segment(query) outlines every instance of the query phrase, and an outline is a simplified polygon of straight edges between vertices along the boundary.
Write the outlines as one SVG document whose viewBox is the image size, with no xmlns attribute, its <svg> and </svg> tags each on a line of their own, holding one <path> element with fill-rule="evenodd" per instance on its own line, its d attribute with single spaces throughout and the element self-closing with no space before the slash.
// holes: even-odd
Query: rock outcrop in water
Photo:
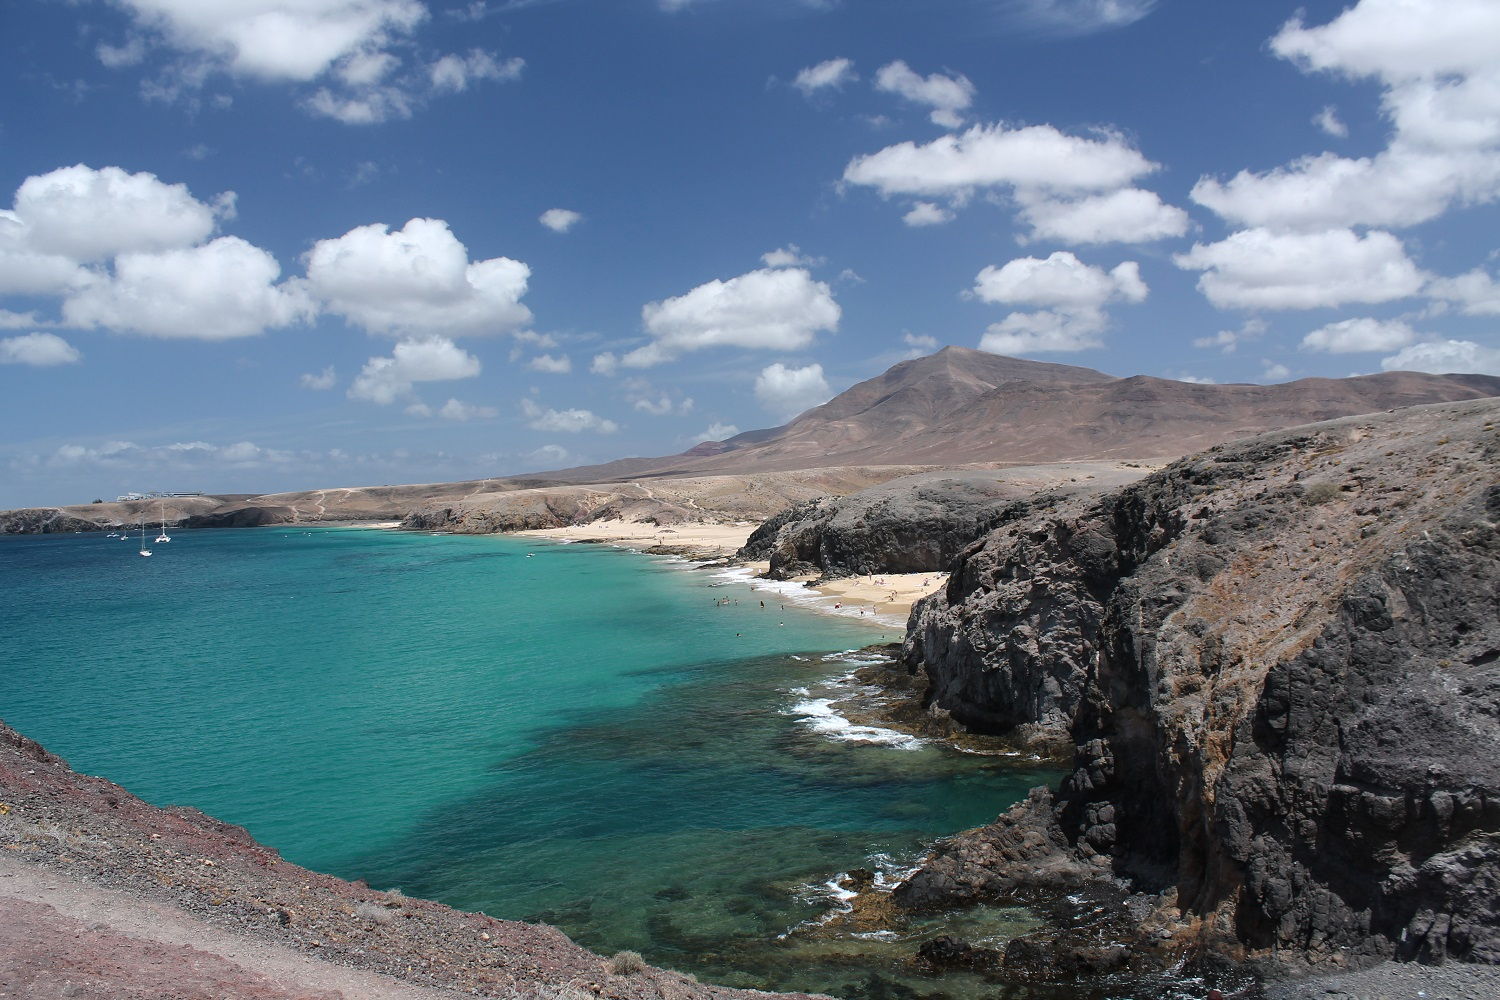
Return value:
<svg viewBox="0 0 1500 1000">
<path fill-rule="evenodd" d="M 762 524 L 739 552 L 740 559 L 770 561 L 769 578 L 786 579 L 811 573 L 830 578 L 879 573 L 942 572 L 969 544 L 989 531 L 1012 505 L 1043 490 L 1051 502 L 1129 482 L 1145 474 L 1145 468 L 1134 463 L 1067 463 L 996 470 L 957 470 L 904 477 L 841 497 L 820 499 L 801 504 Z"/>
<path fill-rule="evenodd" d="M 1105 496 L 1011 506 L 1000 526 L 959 556 L 946 589 L 915 607 L 903 656 L 930 677 L 930 704 L 972 727 L 1072 748 L 1072 770 L 1055 793 L 1039 791 L 990 826 L 947 840 L 896 894 L 898 903 L 920 909 L 1007 898 L 1032 901 L 1079 889 L 1148 894 L 1132 921 L 1139 947 L 1170 957 L 1209 952 L 1242 958 L 1338 964 L 1385 958 L 1500 963 L 1500 465 L 1500 399 L 1339 419 L 1217 447 Z M 1037 960 L 1032 942 L 1008 950 L 1007 965 Z"/>
</svg>

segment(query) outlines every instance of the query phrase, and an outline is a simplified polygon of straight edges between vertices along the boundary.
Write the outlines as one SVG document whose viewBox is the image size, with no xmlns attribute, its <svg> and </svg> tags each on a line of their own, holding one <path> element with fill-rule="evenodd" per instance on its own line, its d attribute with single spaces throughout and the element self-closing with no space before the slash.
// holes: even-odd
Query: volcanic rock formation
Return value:
<svg viewBox="0 0 1500 1000">
<path fill-rule="evenodd" d="M 941 572 L 973 541 L 987 533 L 1009 505 L 1043 491 L 1050 503 L 1080 493 L 1098 491 L 1138 479 L 1149 470 L 1137 463 L 1061 463 L 994 470 L 954 470 L 903 477 L 844 496 L 819 498 L 800 504 L 765 522 L 751 536 L 738 556 L 748 560 L 770 560 L 769 578 L 786 579 L 810 573 L 832 578 L 875 573 Z"/>
<path fill-rule="evenodd" d="M 1246 958 L 1335 964 L 1389 958 L 1500 963 L 1500 445 L 1500 399 L 1340 419 L 1216 447 L 1108 495 L 1012 504 L 997 527 L 956 559 L 948 586 L 914 607 L 903 657 L 930 677 L 930 706 L 974 728 L 1072 748 L 1072 771 L 1055 793 L 1040 790 L 993 824 L 945 841 L 895 896 L 902 905 L 922 909 L 987 900 L 1034 900 L 1084 888 L 1152 894 L 1148 946 L 1169 957 L 1208 951 Z M 1007 953 L 1007 965 L 1035 961 L 1032 942 Z"/>
</svg>

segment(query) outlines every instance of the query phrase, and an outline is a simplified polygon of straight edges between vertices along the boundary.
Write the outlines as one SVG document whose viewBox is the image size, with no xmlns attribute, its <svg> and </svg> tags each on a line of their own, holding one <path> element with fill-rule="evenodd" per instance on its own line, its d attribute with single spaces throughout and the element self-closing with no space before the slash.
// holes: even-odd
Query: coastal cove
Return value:
<svg viewBox="0 0 1500 1000">
<path fill-rule="evenodd" d="M 595 950 L 637 949 L 652 961 L 733 985 L 871 995 L 899 985 L 898 959 L 944 928 L 924 924 L 897 935 L 817 930 L 845 895 L 835 878 L 860 867 L 890 881 L 936 838 L 986 821 L 1054 774 L 1031 762 L 968 753 L 845 721 L 833 706 L 857 687 L 846 679 L 880 629 L 779 602 L 730 573 L 599 545 L 563 545 L 511 538 L 283 526 L 266 529 L 183 532 L 150 561 L 97 534 L 0 539 L 0 559 L 15 596 L 0 613 L 10 667 L 0 677 L 0 718 L 67 758 L 79 771 L 103 775 L 156 804 L 188 804 L 246 829 L 299 865 L 501 917 L 548 921 Z M 1027 913 L 993 910 L 966 915 L 962 936 L 980 941 L 1028 927 Z"/>
</svg>

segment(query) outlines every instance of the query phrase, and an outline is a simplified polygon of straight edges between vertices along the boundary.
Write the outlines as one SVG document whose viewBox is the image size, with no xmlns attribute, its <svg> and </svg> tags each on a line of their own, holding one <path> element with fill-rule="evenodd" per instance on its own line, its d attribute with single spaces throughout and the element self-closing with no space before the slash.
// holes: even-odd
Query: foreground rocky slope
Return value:
<svg viewBox="0 0 1500 1000">
<path fill-rule="evenodd" d="M 242 831 L 190 809 L 156 809 L 103 779 L 81 776 L 33 742 L 0 725 L 0 994 L 37 1000 L 66 997 L 123 1000 L 155 998 L 301 1000 L 426 1000 L 463 995 L 525 1000 L 748 1000 L 769 995 L 701 985 L 688 977 L 626 961 L 609 962 L 575 944 L 554 928 L 498 920 L 315 873 L 286 862 Z"/>
<path fill-rule="evenodd" d="M 930 677 L 930 706 L 976 728 L 1071 751 L 1072 771 L 1054 794 L 1040 790 L 995 823 L 947 841 L 895 895 L 901 905 L 925 909 L 992 899 L 1043 899 L 1074 891 L 1112 893 L 1136 948 L 1166 960 L 1202 954 L 1335 966 L 1387 958 L 1500 963 L 1500 422 L 1500 400 L 1485 400 L 1330 421 L 1212 449 L 1104 497 L 1014 504 L 1002 524 L 958 558 L 946 589 L 915 607 L 903 657 Z M 1012 943 L 1006 965 L 1078 964 L 1078 941 Z M 1084 961 L 1096 970 L 1126 961 L 1130 951 L 1093 948 Z"/>
</svg>

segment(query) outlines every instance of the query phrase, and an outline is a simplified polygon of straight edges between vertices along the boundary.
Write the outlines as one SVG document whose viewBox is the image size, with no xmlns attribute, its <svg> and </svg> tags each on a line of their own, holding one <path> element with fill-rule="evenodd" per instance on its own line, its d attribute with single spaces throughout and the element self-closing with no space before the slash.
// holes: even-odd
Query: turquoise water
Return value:
<svg viewBox="0 0 1500 1000">
<path fill-rule="evenodd" d="M 856 742 L 827 721 L 828 698 L 847 691 L 852 651 L 880 637 L 878 629 L 797 609 L 705 569 L 603 547 L 361 530 L 270 529 L 183 532 L 142 560 L 134 544 L 92 535 L 1 538 L 0 718 L 68 759 L 77 770 L 105 776 L 155 804 L 189 804 L 246 828 L 295 863 L 504 917 L 548 920 L 597 950 L 637 949 L 656 962 L 736 984 L 872 995 L 907 977 L 899 962 L 933 926 L 905 928 L 898 943 L 810 929 L 838 907 L 830 879 L 858 866 L 892 877 L 934 838 L 989 820 L 1050 774 L 877 732 Z M 969 936 L 1000 935 L 1025 923 L 1024 914 L 1000 911 L 970 916 Z"/>
</svg>

